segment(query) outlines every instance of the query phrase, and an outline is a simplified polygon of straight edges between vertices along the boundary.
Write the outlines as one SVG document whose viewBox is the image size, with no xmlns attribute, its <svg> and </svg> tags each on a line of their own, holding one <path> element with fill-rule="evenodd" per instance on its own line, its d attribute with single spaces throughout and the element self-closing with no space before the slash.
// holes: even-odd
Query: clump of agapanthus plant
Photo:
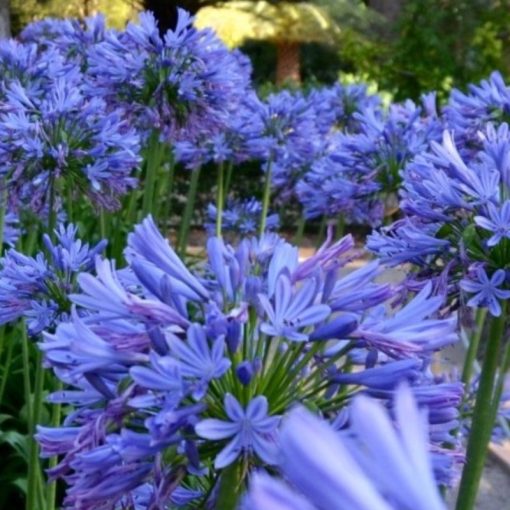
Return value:
<svg viewBox="0 0 510 510">
<path fill-rule="evenodd" d="M 230 51 L 211 30 L 199 30 L 193 27 L 191 15 L 179 9 L 179 19 L 175 30 L 170 30 L 161 38 L 154 15 L 149 12 L 140 13 L 140 24 L 129 23 L 124 32 L 109 31 L 105 35 L 104 40 L 90 47 L 88 65 L 92 88 L 113 104 L 120 104 L 134 115 L 132 121 L 147 132 L 157 128 L 169 142 L 180 139 L 192 139 L 203 131 L 210 131 L 212 126 L 221 127 L 225 115 L 234 110 L 249 87 L 249 64 L 238 52 Z"/>
<path fill-rule="evenodd" d="M 228 198 L 226 206 L 222 214 L 222 230 L 223 234 L 238 236 L 246 236 L 258 234 L 258 226 L 262 213 L 262 203 L 255 198 L 243 199 Z M 215 205 L 211 203 L 207 208 L 207 220 L 205 227 L 209 235 L 214 235 L 216 227 L 217 209 Z M 278 214 L 268 214 L 265 227 L 267 231 L 274 231 L 279 229 L 279 218 Z"/>
<path fill-rule="evenodd" d="M 376 94 L 369 94 L 366 84 L 347 84 L 337 83 L 332 86 L 318 89 L 314 89 L 309 93 L 308 98 L 313 103 L 317 118 L 316 121 L 322 134 L 330 133 L 333 130 L 340 130 L 348 132 L 355 132 L 359 131 L 359 121 L 355 114 L 361 113 L 366 109 L 379 107 L 381 102 L 380 97 Z"/>
<path fill-rule="evenodd" d="M 457 89 L 453 90 L 448 101 L 443 110 L 445 121 L 448 128 L 455 131 L 456 144 L 463 155 L 472 155 L 472 152 L 480 150 L 483 142 L 479 135 L 479 131 L 484 131 L 487 123 L 491 122 L 497 125 L 510 120 L 510 87 L 505 83 L 501 73 L 496 71 L 492 73 L 488 79 L 484 80 L 478 85 L 469 84 L 467 94 Z"/>
<path fill-rule="evenodd" d="M 120 111 L 108 111 L 104 101 L 99 97 L 88 96 L 83 89 L 83 75 L 73 66 L 65 76 L 55 78 L 45 94 L 33 95 L 19 80 L 14 80 L 7 86 L 6 97 L 0 108 L 0 175 L 6 186 L 11 207 L 15 209 L 29 208 L 32 212 L 39 213 L 47 206 L 54 215 L 58 203 L 63 201 L 72 208 L 73 202 L 83 196 L 88 196 L 93 203 L 107 209 L 115 209 L 119 206 L 118 198 L 136 185 L 136 179 L 131 175 L 140 162 L 138 134 L 127 124 Z"/>
<path fill-rule="evenodd" d="M 373 234 L 368 240 L 368 247 L 379 255 L 384 262 L 394 265 L 409 261 L 416 265 L 415 281 L 442 280 L 450 298 L 450 304 L 464 310 L 466 306 L 477 310 L 477 322 L 468 351 L 463 376 L 464 383 L 470 383 L 473 363 L 482 338 L 487 338 L 483 368 L 478 390 L 468 448 L 468 456 L 473 460 L 467 464 L 461 487 L 458 509 L 472 508 L 482 468 L 487 444 L 499 401 L 496 397 L 498 360 L 501 379 L 510 364 L 510 347 L 502 342 L 507 326 L 507 302 L 510 297 L 510 283 L 508 279 L 510 240 L 510 180 L 506 155 L 510 150 L 509 127 L 505 122 L 497 126 L 489 123 L 478 134 L 478 149 L 474 144 L 466 151 L 464 129 L 460 128 L 461 148 L 457 146 L 456 131 L 445 131 L 442 143 L 432 142 L 430 149 L 418 156 L 404 169 L 401 206 L 407 217 Z"/>
<path fill-rule="evenodd" d="M 427 410 L 432 430 L 427 440 L 433 452 L 436 481 L 446 484 L 451 478 L 458 455 L 451 430 L 458 426 L 455 407 L 462 395 L 462 385 L 447 387 L 430 374 L 429 366 L 432 353 L 456 341 L 455 318 L 438 318 L 443 300 L 428 287 L 396 309 L 387 306 L 399 293 L 389 284 L 375 283 L 380 270 L 377 261 L 341 277 L 340 270 L 352 257 L 353 240 L 348 236 L 333 244 L 331 237 L 312 258 L 300 263 L 297 249 L 273 233 L 241 240 L 235 248 L 224 243 L 221 237 L 210 237 L 207 243 L 207 262 L 193 271 L 186 267 L 149 218 L 134 228 L 125 251 L 127 267 L 119 271 L 109 260 L 96 259 L 96 277 L 86 272 L 77 278 L 82 291 L 69 296 L 76 306 L 71 320 L 58 326 L 54 333 L 47 333 L 40 344 L 45 360 L 68 387 L 51 398 L 68 406 L 67 418 L 60 428 L 40 427 L 37 435 L 44 457 L 59 456 L 59 462 L 49 473 L 52 478 L 61 477 L 67 485 L 63 508 L 110 509 L 137 506 L 148 508 L 186 504 L 192 507 L 235 508 L 254 469 L 279 470 L 280 425 L 295 404 L 305 405 L 343 430 L 349 424 L 348 408 L 354 396 L 364 390 L 391 404 L 397 384 L 406 379 L 419 403 Z"/>
<path fill-rule="evenodd" d="M 35 45 L 41 53 L 51 49 L 60 54 L 66 62 L 71 62 L 77 64 L 83 72 L 88 68 L 87 56 L 89 48 L 104 39 L 106 33 L 113 29 L 107 29 L 104 15 L 100 14 L 83 20 L 70 18 L 65 19 L 47 18 L 31 23 L 25 27 L 19 36 L 19 40 L 26 45 Z"/>
<path fill-rule="evenodd" d="M 161 36 L 153 13 L 147 12 L 140 13 L 139 24 L 129 23 L 123 32 L 108 31 L 102 41 L 89 47 L 87 62 L 87 78 L 91 91 L 102 96 L 110 107 L 119 107 L 125 112 L 144 140 L 145 169 L 142 214 L 152 213 L 157 217 L 162 199 L 170 194 L 174 159 L 172 153 L 175 144 L 181 142 L 192 145 L 194 149 L 206 140 L 218 137 L 230 126 L 229 121 L 251 90 L 250 74 L 251 68 L 248 59 L 239 52 L 229 50 L 211 30 L 198 30 L 192 25 L 193 19 L 185 10 L 179 9 L 177 26 Z M 164 162 L 169 164 L 169 172 L 160 172 Z M 169 207 L 164 203 L 163 218 L 169 215 Z"/>
<path fill-rule="evenodd" d="M 5 39 L 0 42 L 0 97 L 5 100 L 8 87 L 15 80 L 22 84 L 29 97 L 38 97 L 49 92 L 55 78 L 65 75 L 68 69 L 65 61 L 57 51 L 49 50 L 42 52 L 36 44 L 30 43 L 24 44 L 12 39 Z"/>
<path fill-rule="evenodd" d="M 255 114 L 259 117 L 262 130 L 258 139 L 254 138 L 250 143 L 255 144 L 261 149 L 261 157 L 266 175 L 266 180 L 270 180 L 274 191 L 278 191 L 278 196 L 287 199 L 294 195 L 296 182 L 311 162 L 317 158 L 317 152 L 323 147 L 313 98 L 305 97 L 303 93 L 284 90 L 267 97 Z"/>
<path fill-rule="evenodd" d="M 297 184 L 297 195 L 303 206 L 305 217 L 312 218 L 319 216 L 334 217 L 342 216 L 349 222 L 377 226 L 381 224 L 385 214 L 385 204 L 397 191 L 401 180 L 400 172 L 415 156 L 426 149 L 431 141 L 440 137 L 441 131 L 441 123 L 435 108 L 435 97 L 431 95 L 424 98 L 422 107 L 410 102 L 392 105 L 386 113 L 381 105 L 369 103 L 363 111 L 353 115 L 358 124 L 355 132 L 332 132 L 320 158 L 316 160 Z"/>
<path fill-rule="evenodd" d="M 49 331 L 53 330 L 57 324 L 66 321 L 71 310 L 71 303 L 68 298 L 69 294 L 77 290 L 77 274 L 93 269 L 95 258 L 103 252 L 107 243 L 103 241 L 92 247 L 77 238 L 77 228 L 71 224 L 66 227 L 62 225 L 55 231 L 54 242 L 46 233 L 43 237 L 46 253 L 41 252 L 32 258 L 13 248 L 6 251 L 0 261 L 0 324 L 14 323 L 23 318 L 26 322 L 28 333 L 32 336 L 36 336 L 44 330 Z"/>
<path fill-rule="evenodd" d="M 430 150 L 416 157 L 403 173 L 403 181 L 401 207 L 407 217 L 373 234 L 368 240 L 368 247 L 380 256 L 383 262 L 394 265 L 403 262 L 412 262 L 418 266 L 427 278 L 431 275 L 439 276 L 449 262 L 449 280 L 457 285 L 449 287 L 452 292 L 462 290 L 469 306 L 488 308 L 493 316 L 501 315 L 500 300 L 509 298 L 504 289 L 508 286 L 505 271 L 508 260 L 506 253 L 510 244 L 510 178 L 506 163 L 505 155 L 510 149 L 510 136 L 507 124 L 503 124 L 497 128 L 490 123 L 479 137 L 484 146 L 471 157 L 462 158 L 455 142 L 455 134 L 449 131 L 444 132 L 442 143 L 433 142 Z"/>
</svg>

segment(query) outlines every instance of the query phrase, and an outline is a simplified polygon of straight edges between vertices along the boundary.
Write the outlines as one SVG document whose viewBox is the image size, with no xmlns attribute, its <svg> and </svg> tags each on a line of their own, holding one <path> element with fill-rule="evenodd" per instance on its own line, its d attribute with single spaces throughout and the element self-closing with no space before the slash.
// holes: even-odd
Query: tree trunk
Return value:
<svg viewBox="0 0 510 510">
<path fill-rule="evenodd" d="M 277 58 L 276 81 L 277 85 L 281 85 L 286 82 L 293 82 L 299 84 L 301 80 L 300 67 L 300 42 L 281 41 L 276 42 L 277 52 Z"/>
<path fill-rule="evenodd" d="M 10 5 L 9 0 L 0 0 L 0 38 L 8 38 L 11 36 L 10 23 Z"/>
</svg>

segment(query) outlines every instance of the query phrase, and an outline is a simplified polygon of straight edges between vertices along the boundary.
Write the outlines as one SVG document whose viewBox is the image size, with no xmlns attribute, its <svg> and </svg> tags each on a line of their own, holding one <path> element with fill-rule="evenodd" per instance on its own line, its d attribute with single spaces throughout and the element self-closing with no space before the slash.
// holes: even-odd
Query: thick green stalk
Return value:
<svg viewBox="0 0 510 510">
<path fill-rule="evenodd" d="M 504 332 L 506 315 L 506 303 L 502 301 L 502 312 L 500 317 L 490 317 L 490 331 L 482 366 L 482 370 L 472 418 L 472 425 L 468 441 L 466 456 L 466 463 L 462 475 L 456 506 L 456 510 L 472 510 L 475 504 L 480 480 L 483 470 L 492 428 L 494 423 L 493 404 L 493 399 L 495 391 L 495 381 L 500 353 L 501 340 Z"/>
<path fill-rule="evenodd" d="M 344 235 L 345 227 L 345 218 L 343 214 L 340 214 L 337 220 L 335 236 L 336 238 L 340 238 Z"/>
<path fill-rule="evenodd" d="M 472 335 L 469 336 L 469 344 L 464 363 L 462 374 L 462 381 L 465 385 L 470 384 L 472 376 L 474 363 L 478 350 L 483 331 L 483 328 L 487 313 L 487 308 L 478 308 L 476 315 L 476 328 Z"/>
<path fill-rule="evenodd" d="M 224 203 L 224 167 L 223 163 L 220 163 L 218 169 L 217 191 L 216 210 L 217 208 L 216 227 L 216 236 L 221 238 L 222 232 L 222 219 Z"/>
<path fill-rule="evenodd" d="M 233 171 L 233 164 L 230 160 L 227 165 L 227 170 L 226 175 L 224 193 L 225 191 L 225 197 L 228 197 L 229 192 L 230 188 Z"/>
<path fill-rule="evenodd" d="M 105 211 L 103 207 L 100 207 L 99 217 L 100 229 L 100 233 L 101 239 L 107 239 L 106 219 L 106 215 Z"/>
<path fill-rule="evenodd" d="M 158 205 L 156 213 L 161 225 L 167 228 L 169 227 L 169 222 L 172 206 L 172 194 L 175 172 L 175 164 L 173 151 L 171 147 L 165 146 L 163 149 L 161 157 L 162 166 L 161 167 L 163 171 L 160 173 L 159 184 L 157 192 L 158 198 Z M 164 169 L 163 162 L 168 163 L 168 168 Z"/>
<path fill-rule="evenodd" d="M 25 324 L 21 322 L 21 337 L 22 355 L 23 373 L 24 395 L 26 407 L 28 430 L 31 430 L 32 424 L 32 416 L 31 393 L 30 370 L 30 356 L 29 351 L 30 347 L 27 335 Z"/>
<path fill-rule="evenodd" d="M 156 200 L 155 192 L 157 177 L 157 173 L 160 166 L 163 150 L 163 146 L 159 139 L 159 132 L 155 130 L 150 136 L 149 141 L 149 145 L 147 159 L 146 170 L 143 193 L 142 208 L 142 217 L 145 218 L 146 216 L 155 212 L 156 208 L 155 204 Z"/>
<path fill-rule="evenodd" d="M 216 507 L 222 510 L 235 510 L 238 506 L 239 500 L 242 493 L 242 478 L 241 459 L 238 459 L 237 461 L 226 468 L 222 471 L 220 485 Z"/>
<path fill-rule="evenodd" d="M 188 192 L 186 204 L 184 213 L 179 232 L 178 241 L 178 251 L 181 256 L 185 255 L 188 239 L 191 218 L 194 208 L 200 173 L 200 166 L 191 172 L 190 186 Z"/>
<path fill-rule="evenodd" d="M 161 203 L 163 204 L 162 211 L 160 218 L 160 222 L 166 229 L 170 229 L 172 210 L 172 193 L 174 184 L 175 174 L 175 166 L 176 168 L 174 157 L 172 152 L 170 152 L 170 166 L 167 178 L 165 180 L 165 184 L 164 188 L 161 193 Z"/>
<path fill-rule="evenodd" d="M 271 189 L 271 180 L 272 178 L 271 173 L 272 167 L 272 163 L 271 159 L 269 159 L 266 170 L 265 177 L 265 182 L 263 194 L 262 206 L 262 210 L 259 228 L 259 234 L 261 238 L 265 231 L 270 199 Z"/>
<path fill-rule="evenodd" d="M 32 510 L 35 508 L 34 503 L 40 490 L 41 477 L 40 465 L 38 456 L 39 450 L 37 442 L 34 438 L 36 427 L 40 419 L 42 407 L 43 395 L 44 371 L 41 356 L 38 351 L 35 357 L 36 369 L 34 388 L 34 393 L 32 413 L 32 426 L 29 432 L 30 442 L 28 470 L 27 493 L 27 510 Z"/>
<path fill-rule="evenodd" d="M 7 353 L 5 361 L 1 364 L 2 372 L 2 378 L 0 384 L 0 403 L 3 402 L 3 398 L 5 391 L 5 389 L 10 371 L 13 355 L 14 341 L 12 340 L 12 336 L 9 336 L 9 343 L 7 349 Z"/>
<path fill-rule="evenodd" d="M 22 321 L 21 326 L 22 362 L 23 362 L 23 375 L 24 395 L 26 410 L 29 451 L 32 451 L 34 441 L 32 434 L 34 429 L 33 412 L 31 394 L 30 371 L 30 358 L 29 351 L 30 347 L 25 325 Z M 28 481 L 26 503 L 26 510 L 33 510 L 35 507 L 35 500 L 36 494 L 35 485 L 33 482 L 34 477 L 32 475 L 32 481 L 30 476 L 32 469 L 29 462 L 28 467 Z"/>
<path fill-rule="evenodd" d="M 501 398 L 505 385 L 506 376 L 508 371 L 510 367 L 510 343 L 507 343 L 504 350 L 504 355 L 503 355 L 498 377 L 494 393 L 493 402 L 493 422 L 497 421 L 499 408 L 501 402 Z M 501 424 L 506 432 L 508 432 L 508 425 L 504 417 Z"/>
<path fill-rule="evenodd" d="M 316 248 L 319 248 L 322 244 L 324 240 L 327 222 L 327 220 L 325 216 L 323 216 L 320 223 L 318 235 L 316 241 Z"/>
<path fill-rule="evenodd" d="M 53 510 L 55 509 L 57 482 L 53 480 L 53 482 L 48 483 L 46 493 L 46 510 Z M 62 411 L 61 404 L 54 404 L 52 411 L 51 422 L 51 427 L 57 427 L 60 425 L 61 413 Z M 59 457 L 55 456 L 50 459 L 49 464 L 49 469 L 53 468 L 57 465 Z M 63 388 L 62 382 L 58 381 L 56 386 L 55 391 L 61 391 Z"/>
<path fill-rule="evenodd" d="M 0 181 L 0 253 L 4 252 L 3 251 L 4 232 L 5 226 L 5 217 L 7 205 L 7 187 L 4 181 Z"/>
<path fill-rule="evenodd" d="M 303 239 L 306 223 L 306 219 L 304 215 L 305 214 L 302 214 L 298 222 L 296 233 L 294 237 L 293 244 L 296 246 L 300 246 L 301 243 Z"/>
<path fill-rule="evenodd" d="M 57 216 L 55 205 L 56 201 L 55 199 L 56 191 L 55 189 L 56 183 L 53 175 L 50 179 L 49 185 L 50 187 L 49 206 L 48 215 L 49 213 L 48 222 L 48 234 L 51 240 L 54 241 L 56 236 L 55 231 L 56 226 Z"/>
</svg>

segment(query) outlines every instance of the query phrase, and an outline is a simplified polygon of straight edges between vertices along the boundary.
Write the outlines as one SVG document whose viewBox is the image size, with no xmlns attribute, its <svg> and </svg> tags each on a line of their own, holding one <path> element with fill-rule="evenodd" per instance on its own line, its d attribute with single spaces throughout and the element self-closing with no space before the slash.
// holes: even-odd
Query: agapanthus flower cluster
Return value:
<svg viewBox="0 0 510 510">
<path fill-rule="evenodd" d="M 248 199 L 231 199 L 227 200 L 226 206 L 222 213 L 222 232 L 225 234 L 242 235 L 240 236 L 255 235 L 258 231 L 258 227 L 262 212 L 262 203 L 253 197 Z M 207 220 L 205 227 L 209 235 L 213 235 L 215 231 L 216 225 L 217 209 L 215 205 L 211 203 L 207 209 Z M 276 231 L 279 227 L 279 218 L 278 214 L 268 214 L 266 221 L 266 231 Z"/>
<path fill-rule="evenodd" d="M 105 97 L 110 105 L 120 105 L 131 114 L 131 121 L 144 133 L 157 128 L 162 134 L 165 141 L 172 143 L 177 140 L 194 141 L 203 133 L 220 132 L 230 112 L 234 112 L 250 87 L 250 68 L 248 60 L 238 52 L 229 50 L 211 30 L 197 30 L 192 24 L 193 19 L 184 10 L 179 10 L 179 19 L 176 27 L 161 37 L 153 14 L 149 12 L 140 13 L 140 24 L 129 23 L 123 32 L 107 31 L 103 40 L 91 46 L 88 52 L 88 73 L 91 89 Z"/>
<path fill-rule="evenodd" d="M 497 316 L 501 313 L 500 301 L 510 298 L 507 272 L 510 241 L 510 176 L 507 156 L 510 150 L 510 136 L 507 123 L 503 123 L 497 127 L 489 123 L 479 135 L 481 148 L 470 155 L 461 155 L 456 143 L 456 132 L 445 131 L 442 143 L 432 142 L 431 149 L 417 157 L 403 172 L 403 185 L 401 207 L 408 217 L 369 238 L 368 247 L 380 255 L 383 261 L 393 264 L 408 261 L 419 265 L 424 277 L 437 276 L 446 270 L 449 274 L 450 292 L 459 294 L 459 287 L 469 306 L 488 308 L 492 315 Z"/>
<path fill-rule="evenodd" d="M 240 493 L 255 468 L 279 469 L 280 426 L 296 403 L 310 406 L 342 430 L 349 424 L 347 406 L 362 389 L 391 406 L 398 384 L 406 379 L 419 405 L 427 410 L 430 429 L 426 447 L 432 451 L 436 482 L 449 483 L 459 456 L 452 431 L 458 426 L 456 408 L 462 396 L 462 385 L 449 385 L 431 375 L 429 368 L 432 353 L 456 341 L 456 319 L 438 317 L 444 298 L 433 294 L 431 285 L 396 309 L 387 305 L 400 295 L 398 288 L 375 282 L 380 269 L 376 261 L 342 276 L 339 271 L 352 257 L 353 240 L 348 236 L 333 244 L 331 236 L 314 256 L 300 263 L 297 249 L 273 233 L 241 240 L 235 248 L 214 236 L 207 241 L 207 261 L 192 271 L 185 266 L 149 218 L 133 229 L 125 253 L 127 267 L 118 271 L 112 261 L 96 258 L 96 275 L 84 272 L 77 278 L 82 291 L 69 296 L 75 306 L 71 319 L 45 335 L 40 345 L 45 361 L 68 387 L 50 398 L 71 407 L 61 428 L 40 427 L 37 435 L 44 457 L 59 455 L 59 462 L 49 475 L 63 478 L 68 486 L 63 508 L 84 509 L 135 507 L 140 500 L 146 508 L 185 504 L 214 508 L 221 506 L 222 485 L 230 489 L 234 472 Z M 388 446 L 397 458 L 400 446 Z"/>
<path fill-rule="evenodd" d="M 418 106 L 410 101 L 402 104 L 391 105 L 387 112 L 378 104 L 369 104 L 362 112 L 352 115 L 358 124 L 356 132 L 333 132 L 322 154 L 296 186 L 298 197 L 303 206 L 305 215 L 311 218 L 323 215 L 330 217 L 345 216 L 350 223 L 367 223 L 373 226 L 379 225 L 384 215 L 385 203 L 398 189 L 400 182 L 400 171 L 418 154 L 426 149 L 431 140 L 438 139 L 441 134 L 441 122 L 435 110 L 435 97 L 431 95 L 424 98 L 422 107 Z"/>
<path fill-rule="evenodd" d="M 58 197 L 75 197 L 78 193 L 90 197 L 93 202 L 109 209 L 118 208 L 118 198 L 136 185 L 136 179 L 131 175 L 140 162 L 138 134 L 127 123 L 120 111 L 107 111 L 105 103 L 100 97 L 88 97 L 83 88 L 83 75 L 74 67 L 64 76 L 54 78 L 50 88 L 43 94 L 34 94 L 18 80 L 11 81 L 6 88 L 6 98 L 0 109 L 0 176 L 6 182 L 11 208 L 29 207 L 38 214 L 47 206 L 56 207 Z"/>
<path fill-rule="evenodd" d="M 52 241 L 48 235 L 43 235 L 47 254 L 42 252 L 33 257 L 28 256 L 13 248 L 6 251 L 0 261 L 0 324 L 12 323 L 21 318 L 25 319 L 29 334 L 34 337 L 44 330 L 50 331 L 59 323 L 67 320 L 72 306 L 67 296 L 77 289 L 76 278 L 79 272 L 92 270 L 95 257 L 103 252 L 107 241 L 103 241 L 92 247 L 77 238 L 77 228 L 71 224 L 66 227 L 61 226 L 55 232 L 56 240 Z"/>
<path fill-rule="evenodd" d="M 361 396 L 354 398 L 350 411 L 350 427 L 340 433 L 304 409 L 298 408 L 290 412 L 283 425 L 280 440 L 279 465 L 287 482 L 292 484 L 293 488 L 262 472 L 254 475 L 250 484 L 250 490 L 243 503 L 242 510 L 308 510 L 334 508 L 341 502 L 343 507 L 364 510 L 419 510 L 444 510 L 446 507 L 437 489 L 432 472 L 428 443 L 426 421 L 420 412 L 408 388 L 402 385 L 395 393 L 394 410 L 398 432 L 394 427 L 388 414 L 376 400 Z"/>
<path fill-rule="evenodd" d="M 0 98 L 5 101 L 8 88 L 13 81 L 19 82 L 25 89 L 28 97 L 40 97 L 49 91 L 55 78 L 65 75 L 69 68 L 64 59 L 57 51 L 49 49 L 41 53 L 39 45 L 32 43 L 24 43 L 11 39 L 3 39 L 0 43 Z"/>
<path fill-rule="evenodd" d="M 337 83 L 332 86 L 314 89 L 309 93 L 308 98 L 313 104 L 316 112 L 316 121 L 322 134 L 327 134 L 334 130 L 342 130 L 348 132 L 355 132 L 359 131 L 359 120 L 355 114 L 360 114 L 367 109 L 372 109 L 380 107 L 381 101 L 378 95 L 369 93 L 366 85 L 362 84 L 345 84 Z"/>
<path fill-rule="evenodd" d="M 482 148 L 482 140 L 479 135 L 479 131 L 484 131 L 488 122 L 497 124 L 510 121 L 510 89 L 499 72 L 495 71 L 485 80 L 478 85 L 470 84 L 467 93 L 454 89 L 443 111 L 447 126 L 455 132 L 456 143 L 462 155 L 471 155 Z"/>
<path fill-rule="evenodd" d="M 186 139 L 180 139 L 175 142 L 173 147 L 175 160 L 183 164 L 190 169 L 195 169 L 209 162 L 219 165 L 235 165 L 248 161 L 262 159 L 272 141 L 262 135 L 264 127 L 259 111 L 263 108 L 261 101 L 254 91 L 246 90 L 244 95 L 240 100 L 235 109 L 229 112 L 222 120 L 223 125 L 219 131 L 216 126 L 211 126 L 211 131 L 203 130 L 197 137 Z"/>
<path fill-rule="evenodd" d="M 264 171 L 270 173 L 273 189 L 278 191 L 278 196 L 282 199 L 287 200 L 294 195 L 296 182 L 312 161 L 314 161 L 323 144 L 321 136 L 313 97 L 306 97 L 302 92 L 291 92 L 283 89 L 280 93 L 270 94 L 264 102 L 254 103 L 253 116 L 256 125 L 260 130 L 257 134 L 247 141 L 247 147 L 255 159 L 261 160 Z"/>
<path fill-rule="evenodd" d="M 100 14 L 83 20 L 68 18 L 64 19 L 48 18 L 34 22 L 25 27 L 19 36 L 19 40 L 26 46 L 32 45 L 37 46 L 39 50 L 45 52 L 51 49 L 62 56 L 66 62 L 71 62 L 78 65 L 82 71 L 86 72 L 88 64 L 87 59 L 87 53 L 90 47 L 104 40 L 106 33 L 113 29 L 107 29 L 105 17 Z"/>
</svg>

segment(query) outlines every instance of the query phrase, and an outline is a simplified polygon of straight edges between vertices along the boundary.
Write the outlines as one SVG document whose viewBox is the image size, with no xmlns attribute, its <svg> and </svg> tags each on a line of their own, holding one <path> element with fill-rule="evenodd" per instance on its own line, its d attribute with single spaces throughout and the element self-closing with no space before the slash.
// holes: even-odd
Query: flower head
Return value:
<svg viewBox="0 0 510 510">
<path fill-rule="evenodd" d="M 274 452 L 275 442 L 275 434 L 278 423 L 280 417 L 268 415 L 268 403 L 265 397 L 259 396 L 252 399 L 244 410 L 234 396 L 227 394 L 224 401 L 225 412 L 230 420 L 228 422 L 215 419 L 204 419 L 195 426 L 196 433 L 201 437 L 211 440 L 220 440 L 232 437 L 232 439 L 216 457 L 215 462 L 215 468 L 223 468 L 231 464 L 241 453 L 248 454 L 252 452 L 258 456 L 265 462 L 269 464 L 275 464 Z"/>
</svg>

